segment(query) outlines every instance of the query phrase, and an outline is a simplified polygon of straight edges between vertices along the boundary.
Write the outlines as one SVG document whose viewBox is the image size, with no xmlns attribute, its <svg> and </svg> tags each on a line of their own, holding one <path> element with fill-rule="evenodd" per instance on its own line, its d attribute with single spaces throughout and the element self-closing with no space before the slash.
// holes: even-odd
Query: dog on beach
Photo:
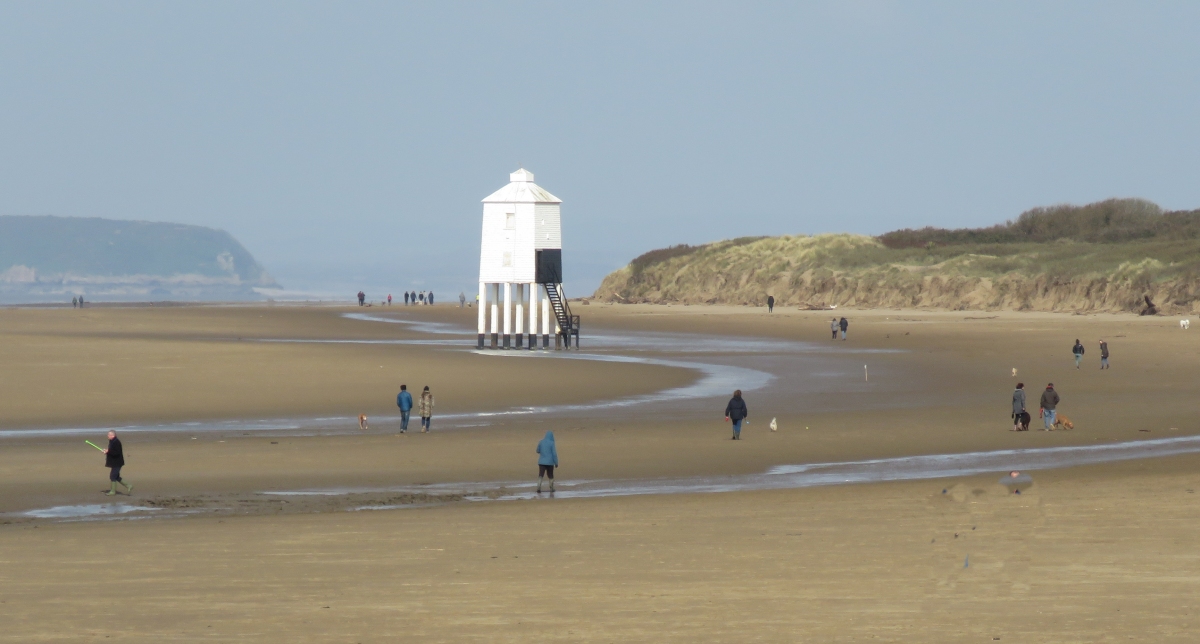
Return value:
<svg viewBox="0 0 1200 644">
<path fill-rule="evenodd" d="M 1190 327 L 1190 319 L 1180 319 L 1179 324 L 1181 329 L 1189 329 Z"/>
<path fill-rule="evenodd" d="M 368 423 L 367 418 L 365 414 L 359 414 L 359 424 L 360 430 L 364 431 L 368 430 Z"/>
<path fill-rule="evenodd" d="M 776 418 L 772 418 L 771 423 L 770 421 L 769 427 L 772 432 L 776 432 L 778 429 L 777 419 Z"/>
<path fill-rule="evenodd" d="M 1055 417 L 1055 422 L 1053 426 L 1054 429 L 1062 429 L 1069 430 L 1074 428 L 1074 423 L 1067 416 L 1059 414 Z"/>
<path fill-rule="evenodd" d="M 1012 377 L 1014 377 L 1014 379 L 1017 375 L 1017 368 L 1013 367 L 1015 368 L 1012 368 Z"/>
<path fill-rule="evenodd" d="M 1016 418 L 1016 425 L 1020 427 L 1020 429 L 1015 429 L 1012 431 L 1029 431 L 1029 428 L 1031 420 L 1031 416 L 1028 411 L 1022 411 Z"/>
</svg>

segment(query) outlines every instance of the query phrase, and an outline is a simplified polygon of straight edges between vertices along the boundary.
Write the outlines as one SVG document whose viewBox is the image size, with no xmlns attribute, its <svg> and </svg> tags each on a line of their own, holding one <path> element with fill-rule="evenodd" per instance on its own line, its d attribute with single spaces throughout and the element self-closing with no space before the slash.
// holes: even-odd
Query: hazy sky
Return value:
<svg viewBox="0 0 1200 644">
<path fill-rule="evenodd" d="M 848 231 L 875 234 L 900 227 L 988 225 L 1034 206 L 1137 195 L 1174 209 L 1200 207 L 1200 3 L 1005 2 L 1001 3 L 499 2 L 362 3 L 342 2 L 7 2 L 0 3 L 0 213 L 115 217 L 200 224 L 230 230 L 286 287 L 301 290 L 433 288 L 444 293 L 473 292 L 477 271 L 482 198 L 503 185 L 519 165 L 533 171 L 540 185 L 563 199 L 564 256 L 568 295 L 590 294 L 603 275 L 648 249 L 748 235 Z"/>
</svg>

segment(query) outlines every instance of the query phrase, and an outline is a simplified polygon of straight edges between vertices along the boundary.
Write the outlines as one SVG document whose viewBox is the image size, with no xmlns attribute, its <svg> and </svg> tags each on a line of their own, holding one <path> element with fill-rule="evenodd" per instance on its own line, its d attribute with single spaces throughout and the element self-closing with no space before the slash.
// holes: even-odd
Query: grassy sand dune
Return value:
<svg viewBox="0 0 1200 644">
<path fill-rule="evenodd" d="M 1017 221 L 992 228 L 956 231 L 932 229 L 898 231 L 878 237 L 844 234 L 737 239 L 698 246 L 679 246 L 648 253 L 608 276 L 594 294 L 597 299 L 616 302 L 764 304 L 770 294 L 781 305 L 931 308 L 958 310 L 1023 310 L 1080 312 L 1141 310 L 1148 294 L 1164 312 L 1188 313 L 1200 310 L 1200 213 L 1161 213 L 1153 204 L 1137 201 L 1115 201 L 1078 208 L 1042 209 L 1023 214 Z"/>
</svg>

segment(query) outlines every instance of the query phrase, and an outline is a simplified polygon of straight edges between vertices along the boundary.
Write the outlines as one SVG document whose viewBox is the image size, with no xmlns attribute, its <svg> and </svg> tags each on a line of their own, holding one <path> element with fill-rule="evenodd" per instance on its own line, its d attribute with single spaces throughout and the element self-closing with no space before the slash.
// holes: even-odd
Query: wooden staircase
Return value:
<svg viewBox="0 0 1200 644">
<path fill-rule="evenodd" d="M 571 337 L 575 338 L 575 347 L 579 348 L 579 338 L 580 316 L 572 314 L 560 284 L 548 283 L 544 285 L 559 327 L 561 336 L 567 348 L 571 348 Z"/>
</svg>

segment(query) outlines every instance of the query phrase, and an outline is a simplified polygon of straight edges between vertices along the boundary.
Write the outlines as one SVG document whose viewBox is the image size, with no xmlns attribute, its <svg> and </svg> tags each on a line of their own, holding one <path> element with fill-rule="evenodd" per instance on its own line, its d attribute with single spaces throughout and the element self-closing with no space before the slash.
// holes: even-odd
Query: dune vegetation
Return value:
<svg viewBox="0 0 1200 644">
<path fill-rule="evenodd" d="M 1142 310 L 1148 295 L 1163 313 L 1200 312 L 1200 210 L 1166 212 L 1147 200 L 1117 199 L 1081 206 L 1059 206 L 1030 210 L 1013 221 L 987 228 L 950 230 L 933 228 L 896 230 L 877 237 L 847 234 L 742 238 L 695 246 L 682 245 L 648 252 L 606 277 L 593 297 L 602 301 L 693 304 L 710 303 L 761 305 L 772 295 L 780 306 L 918 307 L 957 310 L 1028 310 L 1082 312 Z"/>
</svg>

